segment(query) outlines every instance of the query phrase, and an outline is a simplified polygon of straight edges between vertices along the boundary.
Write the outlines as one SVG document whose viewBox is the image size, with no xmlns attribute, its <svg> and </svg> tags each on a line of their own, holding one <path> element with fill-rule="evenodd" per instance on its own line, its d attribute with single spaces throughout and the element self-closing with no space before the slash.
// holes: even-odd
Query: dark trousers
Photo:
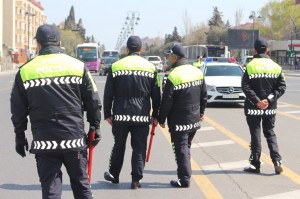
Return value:
<svg viewBox="0 0 300 199">
<path fill-rule="evenodd" d="M 191 143 L 196 132 L 196 129 L 195 131 L 187 132 L 171 132 L 171 140 L 177 164 L 177 171 L 178 179 L 180 180 L 181 184 L 187 184 L 189 185 L 192 172 L 191 168 L 190 157 L 190 151 Z"/>
<path fill-rule="evenodd" d="M 273 117 L 263 117 L 247 116 L 246 118 L 249 128 L 251 136 L 251 151 L 250 162 L 254 167 L 260 168 L 261 145 L 261 121 L 262 123 L 263 133 L 268 145 L 268 147 L 270 151 L 270 156 L 274 164 L 277 161 L 281 161 L 281 155 L 280 157 L 277 141 L 276 135 L 274 131 L 275 123 L 275 116 Z"/>
<path fill-rule="evenodd" d="M 149 125 L 144 126 L 124 125 L 112 125 L 112 131 L 114 138 L 114 145 L 111 153 L 109 171 L 115 178 L 119 178 L 120 173 L 123 165 L 124 157 L 126 146 L 126 142 L 129 132 L 131 133 L 131 144 L 132 150 L 131 165 L 132 169 L 131 173 L 133 182 L 136 182 L 143 178 L 143 174 L 145 163 L 146 154 L 147 146 L 147 139 L 149 132 Z"/>
<path fill-rule="evenodd" d="M 62 163 L 66 168 L 67 172 L 70 178 L 71 187 L 73 191 L 74 199 L 91 199 L 93 198 L 88 180 L 87 172 L 87 150 L 78 152 L 76 151 L 63 153 L 43 154 L 39 154 L 35 155 L 37 166 L 38 174 L 40 179 L 42 190 L 42 199 L 60 199 L 62 192 L 62 173 L 61 169 Z"/>
</svg>

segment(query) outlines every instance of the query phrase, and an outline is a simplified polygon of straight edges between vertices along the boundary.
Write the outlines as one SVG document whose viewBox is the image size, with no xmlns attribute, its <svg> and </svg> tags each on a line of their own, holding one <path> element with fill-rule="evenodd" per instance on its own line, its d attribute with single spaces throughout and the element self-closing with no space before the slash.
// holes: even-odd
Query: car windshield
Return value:
<svg viewBox="0 0 300 199">
<path fill-rule="evenodd" d="M 207 66 L 205 74 L 205 76 L 242 76 L 242 69 L 238 66 L 233 66 L 220 65 L 216 66 Z"/>
<path fill-rule="evenodd" d="M 247 58 L 247 61 L 246 62 L 248 63 L 254 58 Z"/>
<path fill-rule="evenodd" d="M 104 64 L 111 64 L 117 61 L 119 59 L 113 58 L 103 58 L 102 60 Z"/>
<path fill-rule="evenodd" d="M 148 61 L 160 61 L 159 57 L 148 57 Z"/>
</svg>

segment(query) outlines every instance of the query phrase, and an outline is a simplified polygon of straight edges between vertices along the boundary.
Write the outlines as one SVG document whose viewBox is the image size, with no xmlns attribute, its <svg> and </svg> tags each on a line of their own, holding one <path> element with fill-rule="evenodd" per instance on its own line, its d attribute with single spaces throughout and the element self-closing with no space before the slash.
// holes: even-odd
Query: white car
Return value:
<svg viewBox="0 0 300 199">
<path fill-rule="evenodd" d="M 163 63 L 160 57 L 158 56 L 145 56 L 145 60 L 146 59 L 155 65 L 156 69 L 158 72 L 162 72 L 164 70 Z"/>
<path fill-rule="evenodd" d="M 242 90 L 241 85 L 241 80 L 243 73 L 242 69 L 238 64 L 232 63 L 219 63 L 216 62 L 212 63 L 206 63 L 203 70 L 205 81 L 207 87 L 208 99 L 207 103 L 219 102 L 224 103 L 244 103 L 245 99 L 245 96 Z"/>
<path fill-rule="evenodd" d="M 243 58 L 242 56 L 241 64 L 240 64 L 243 70 L 245 70 L 246 66 L 253 58 L 253 56 L 244 56 Z"/>
</svg>

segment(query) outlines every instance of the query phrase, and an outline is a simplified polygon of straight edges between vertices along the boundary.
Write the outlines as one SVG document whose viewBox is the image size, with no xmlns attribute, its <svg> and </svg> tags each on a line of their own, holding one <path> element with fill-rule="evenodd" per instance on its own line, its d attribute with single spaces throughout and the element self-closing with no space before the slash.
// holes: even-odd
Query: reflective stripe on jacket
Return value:
<svg viewBox="0 0 300 199">
<path fill-rule="evenodd" d="M 48 54 L 44 55 L 40 55 L 23 65 L 20 69 L 16 76 L 15 84 L 12 91 L 11 102 L 12 120 L 15 127 L 15 132 L 24 132 L 27 128 L 27 115 L 29 115 L 33 137 L 31 148 L 31 153 L 44 153 L 71 150 L 80 150 L 86 147 L 85 138 L 83 114 L 84 110 L 87 111 L 87 115 L 88 121 L 92 126 L 99 127 L 101 118 L 101 105 L 96 86 L 88 70 L 84 67 L 84 63 L 74 58 L 64 54 Z"/>
<path fill-rule="evenodd" d="M 178 62 L 176 66 L 175 66 L 168 76 L 164 91 L 160 108 L 159 119 L 159 123 L 165 123 L 166 117 L 168 123 L 169 131 L 173 132 L 192 131 L 200 128 L 200 114 L 204 114 L 205 109 L 207 101 L 207 94 L 206 87 L 202 72 L 198 69 L 188 64 L 185 59 Z"/>
<path fill-rule="evenodd" d="M 242 81 L 242 89 L 246 96 L 245 105 L 244 104 L 245 115 L 253 116 L 266 117 L 271 117 L 276 114 L 277 102 L 278 98 L 284 94 L 286 87 L 284 77 L 282 72 L 282 68 L 268 57 L 264 55 L 256 55 L 252 61 L 248 63 Z M 262 110 L 257 107 L 258 102 L 264 99 L 268 99 L 269 105 L 266 110 Z"/>
<path fill-rule="evenodd" d="M 150 62 L 136 54 L 132 55 L 129 55 L 113 64 L 107 78 L 104 95 L 104 114 L 105 118 L 112 116 L 114 124 L 133 124 L 148 125 L 151 121 L 150 113 L 152 104 L 153 110 L 151 116 L 157 118 L 160 100 L 160 81 L 154 65 Z"/>
</svg>

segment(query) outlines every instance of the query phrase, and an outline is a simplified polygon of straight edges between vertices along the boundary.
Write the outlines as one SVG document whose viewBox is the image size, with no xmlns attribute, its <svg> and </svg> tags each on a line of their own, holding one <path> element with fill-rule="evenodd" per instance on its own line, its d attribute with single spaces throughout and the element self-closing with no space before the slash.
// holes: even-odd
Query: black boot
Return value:
<svg viewBox="0 0 300 199">
<path fill-rule="evenodd" d="M 189 184 L 187 183 L 183 183 L 179 181 L 181 180 L 175 181 L 176 180 L 171 180 L 170 182 L 171 186 L 179 188 L 188 188 L 189 186 Z"/>
<path fill-rule="evenodd" d="M 280 174 L 284 171 L 283 170 L 281 166 L 281 162 L 279 161 L 275 161 L 274 164 L 275 172 L 276 174 Z"/>
<path fill-rule="evenodd" d="M 249 166 L 251 167 L 248 167 L 244 168 L 245 173 L 246 172 L 253 173 L 260 173 L 260 168 L 258 167 L 256 167 L 252 165 Z"/>
<path fill-rule="evenodd" d="M 118 184 L 119 182 L 119 178 L 115 178 L 113 175 L 108 172 L 105 172 L 104 175 L 105 180 L 109 181 L 115 184 Z"/>
<path fill-rule="evenodd" d="M 136 189 L 141 188 L 141 186 L 140 181 L 136 182 L 132 182 L 131 185 L 131 189 Z"/>
</svg>

